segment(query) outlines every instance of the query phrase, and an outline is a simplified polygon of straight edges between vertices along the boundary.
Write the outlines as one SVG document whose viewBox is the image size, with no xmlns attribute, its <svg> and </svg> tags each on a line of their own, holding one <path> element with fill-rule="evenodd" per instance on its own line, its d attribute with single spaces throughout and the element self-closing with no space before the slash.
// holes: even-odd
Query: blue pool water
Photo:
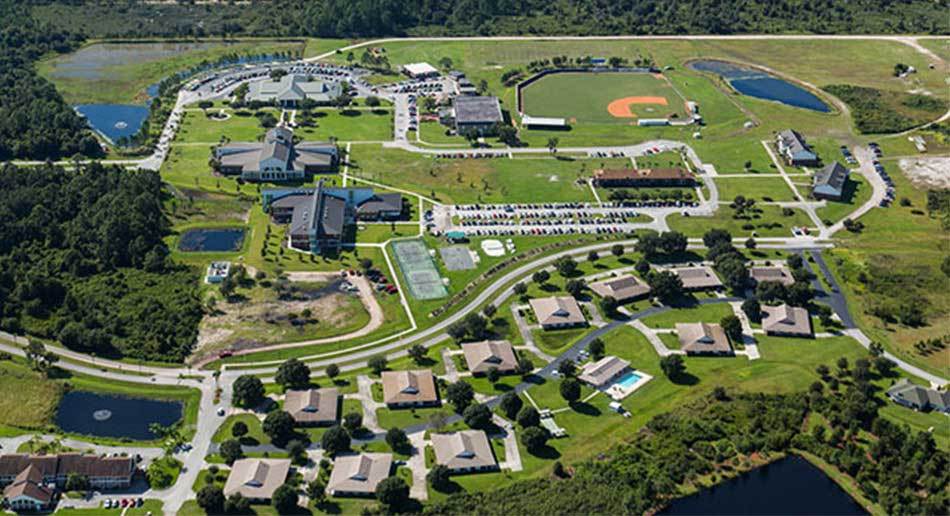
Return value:
<svg viewBox="0 0 950 516">
<path fill-rule="evenodd" d="M 765 72 L 718 60 L 701 60 L 689 63 L 689 67 L 695 70 L 714 73 L 719 75 L 728 81 L 739 93 L 756 98 L 778 102 L 795 107 L 821 112 L 829 112 L 831 108 L 819 98 L 804 88 L 775 77 Z"/>
<path fill-rule="evenodd" d="M 631 371 L 626 373 L 618 380 L 617 384 L 625 389 L 629 389 L 633 387 L 642 377 L 635 372 Z"/>
<path fill-rule="evenodd" d="M 149 110 L 147 106 L 143 106 L 116 104 L 82 104 L 75 108 L 87 121 L 90 127 L 115 143 L 122 137 L 131 137 L 137 133 L 143 122 L 149 117 Z"/>
</svg>

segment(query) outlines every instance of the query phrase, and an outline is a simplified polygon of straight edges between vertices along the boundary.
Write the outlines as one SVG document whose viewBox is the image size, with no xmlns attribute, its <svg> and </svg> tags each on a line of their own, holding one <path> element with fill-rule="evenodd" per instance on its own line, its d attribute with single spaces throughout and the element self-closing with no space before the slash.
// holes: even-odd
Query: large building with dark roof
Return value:
<svg viewBox="0 0 950 516">
<path fill-rule="evenodd" d="M 293 142 L 293 131 L 283 126 L 268 130 L 262 142 L 238 142 L 221 145 L 215 148 L 214 153 L 218 172 L 227 175 L 237 175 L 247 181 L 287 182 L 306 180 L 310 174 L 333 171 L 339 161 L 338 150 L 336 144 L 317 142 Z"/>
<path fill-rule="evenodd" d="M 817 199 L 825 199 L 838 201 L 842 199 L 850 171 L 836 161 L 818 170 L 814 175 L 813 181 L 812 196 Z"/>
<path fill-rule="evenodd" d="M 600 187 L 638 187 L 661 186 L 691 186 L 695 185 L 695 179 L 689 171 L 682 167 L 670 167 L 668 168 L 653 168 L 639 169 L 633 168 L 611 169 L 598 169 L 594 171 L 593 178 L 594 185 Z"/>
<path fill-rule="evenodd" d="M 777 134 L 776 143 L 779 152 L 788 164 L 795 166 L 817 166 L 819 162 L 818 157 L 807 144 L 803 136 L 790 128 Z"/>
<path fill-rule="evenodd" d="M 474 130 L 480 135 L 490 134 L 494 132 L 496 124 L 503 122 L 503 115 L 497 97 L 487 96 L 456 96 L 453 102 L 454 123 L 457 133 L 462 134 L 470 130 Z"/>
<path fill-rule="evenodd" d="M 377 193 L 371 188 L 343 188 L 325 187 L 321 180 L 315 188 L 288 190 L 266 190 L 262 192 L 262 202 L 264 211 L 270 214 L 275 223 L 289 223 L 288 235 L 291 247 L 317 254 L 338 250 L 342 246 L 346 234 L 357 220 L 394 220 L 400 218 L 403 207 L 403 197 L 397 193 Z"/>
<path fill-rule="evenodd" d="M 91 488 L 97 490 L 122 489 L 130 487 L 135 470 L 135 463 L 131 457 L 108 457 L 89 454 L 65 453 L 57 455 L 42 455 L 10 454 L 0 456 L 0 486 L 4 487 L 3 496 L 12 509 L 27 511 L 47 510 L 55 499 L 55 490 L 64 488 L 69 475 L 78 475 L 87 479 Z"/>
<path fill-rule="evenodd" d="M 902 379 L 887 390 L 886 395 L 894 402 L 904 406 L 918 410 L 933 410 L 950 414 L 950 392 L 937 390 L 916 385 L 911 383 L 906 379 Z"/>
</svg>

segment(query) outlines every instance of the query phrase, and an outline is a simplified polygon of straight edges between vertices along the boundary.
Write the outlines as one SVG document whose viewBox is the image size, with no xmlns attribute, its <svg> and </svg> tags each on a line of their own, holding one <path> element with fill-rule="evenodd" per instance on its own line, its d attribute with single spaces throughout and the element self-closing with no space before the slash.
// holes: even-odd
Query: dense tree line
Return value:
<svg viewBox="0 0 950 516">
<path fill-rule="evenodd" d="M 339 37 L 413 35 L 573 34 L 718 34 L 795 32 L 822 33 L 946 33 L 948 28 L 942 15 L 948 7 L 946 0 L 914 0 L 890 1 L 860 0 L 755 0 L 739 1 L 701 0 L 575 0 L 557 3 L 541 0 L 287 0 L 268 2 L 229 3 L 106 1 L 99 2 L 34 0 L 36 17 L 63 28 L 97 37 L 154 36 L 201 36 L 226 34 Z"/>
<path fill-rule="evenodd" d="M 136 172 L 94 164 L 74 172 L 50 165 L 33 168 L 18 168 L 9 164 L 0 171 L 0 327 L 7 331 L 28 333 L 58 340 L 71 348 L 103 355 L 120 354 L 151 360 L 180 361 L 191 352 L 202 313 L 195 285 L 199 282 L 193 269 L 177 266 L 168 259 L 169 252 L 162 240 L 170 228 L 161 206 L 161 180 L 156 172 Z"/>
<path fill-rule="evenodd" d="M 849 386 L 832 391 L 816 386 L 808 393 L 788 395 L 741 394 L 731 397 L 722 389 L 717 387 L 711 395 L 672 412 L 655 417 L 631 441 L 618 445 L 597 459 L 579 463 L 570 479 L 556 469 L 552 478 L 518 482 L 498 490 L 454 495 L 426 509 L 430 514 L 649 514 L 686 492 L 682 487 L 705 475 L 716 476 L 749 467 L 748 457 L 755 453 L 784 452 L 792 448 L 811 451 L 857 479 L 864 494 L 880 504 L 888 514 L 947 514 L 948 454 L 937 449 L 931 434 L 913 432 L 877 417 L 877 406 L 870 385 L 858 375 L 871 373 L 866 367 L 859 374 L 857 366 L 845 375 Z M 818 411 L 827 417 L 832 430 L 827 438 L 824 432 L 802 433 L 805 417 Z M 863 447 L 858 431 L 871 432 L 876 438 Z"/>
<path fill-rule="evenodd" d="M 13 158 L 32 159 L 56 159 L 81 154 L 92 157 L 101 155 L 102 151 L 96 139 L 86 128 L 85 122 L 65 103 L 53 85 L 35 73 L 33 62 L 48 52 L 65 52 L 73 50 L 83 38 L 76 34 L 42 27 L 31 18 L 29 7 L 13 0 L 0 0 L 0 161 Z"/>
</svg>

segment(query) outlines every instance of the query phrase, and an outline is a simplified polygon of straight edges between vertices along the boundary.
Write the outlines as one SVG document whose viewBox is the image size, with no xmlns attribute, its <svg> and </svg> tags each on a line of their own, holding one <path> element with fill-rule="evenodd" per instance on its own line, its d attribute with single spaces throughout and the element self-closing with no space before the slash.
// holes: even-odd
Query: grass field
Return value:
<svg viewBox="0 0 950 516">
<path fill-rule="evenodd" d="M 773 205 L 763 205 L 757 206 L 761 211 L 756 218 L 750 220 L 733 218 L 734 210 L 724 205 L 711 217 L 684 217 L 678 214 L 671 214 L 668 219 L 671 229 L 685 233 L 688 237 L 700 237 L 708 230 L 718 228 L 727 230 L 735 237 L 759 236 L 764 237 L 792 237 L 791 227 L 810 227 L 814 225 L 804 211 L 796 208 L 792 209 L 792 215 L 786 216 L 782 214 L 782 209 Z M 745 227 L 751 225 L 751 228 Z"/>
<path fill-rule="evenodd" d="M 796 200 L 795 196 L 784 179 L 778 176 L 767 176 L 755 177 L 750 174 L 750 178 L 716 178 L 715 182 L 720 194 L 720 200 L 730 202 L 737 196 L 741 195 L 748 199 L 754 199 L 758 202 L 767 201 L 783 202 Z M 810 182 L 810 178 L 794 176 L 792 180 L 805 180 Z"/>
<path fill-rule="evenodd" d="M 638 118 L 672 118 L 686 119 L 685 102 L 665 78 L 646 73 L 558 73 L 545 76 L 523 90 L 523 112 L 535 116 L 574 118 L 578 123 L 615 124 L 635 124 Z M 607 110 L 611 102 L 628 97 L 654 97 L 663 102 L 649 102 L 630 104 L 626 110 L 630 115 L 622 117 Z"/>
<path fill-rule="evenodd" d="M 594 197 L 586 183 L 577 184 L 577 180 L 589 177 L 595 168 L 629 165 L 628 160 L 606 158 L 565 160 L 548 157 L 508 159 L 441 159 L 399 150 L 360 145 L 352 148 L 351 153 L 353 164 L 349 170 L 352 175 L 394 187 L 410 190 L 446 203 L 470 203 L 594 201 Z"/>
</svg>

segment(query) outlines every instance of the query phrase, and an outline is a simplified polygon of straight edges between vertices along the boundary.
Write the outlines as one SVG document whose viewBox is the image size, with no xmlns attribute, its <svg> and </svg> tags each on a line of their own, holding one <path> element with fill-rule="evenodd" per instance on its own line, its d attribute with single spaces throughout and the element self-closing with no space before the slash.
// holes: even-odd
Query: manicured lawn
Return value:
<svg viewBox="0 0 950 516">
<path fill-rule="evenodd" d="M 753 199 L 760 203 L 770 199 L 775 202 L 792 201 L 796 200 L 795 196 L 783 178 L 775 176 L 759 177 L 750 174 L 750 178 L 716 178 L 715 182 L 718 188 L 721 201 L 731 202 L 737 196 L 743 196 L 748 199 Z M 797 176 L 791 176 L 796 181 L 803 178 Z M 726 206 L 719 209 L 727 209 Z"/>
<path fill-rule="evenodd" d="M 712 217 L 684 217 L 679 214 L 671 214 L 667 220 L 672 230 L 683 232 L 689 237 L 701 237 L 706 231 L 717 228 L 727 230 L 735 237 L 745 237 L 750 236 L 754 233 L 761 237 L 792 237 L 791 227 L 812 227 L 813 224 L 804 211 L 793 207 L 791 216 L 782 215 L 782 209 L 776 206 L 768 205 L 757 206 L 761 211 L 757 218 L 747 219 L 733 219 L 734 210 L 723 204 Z M 751 229 L 743 227 L 752 225 Z"/>
<path fill-rule="evenodd" d="M 385 429 L 389 429 L 395 427 L 404 428 L 413 425 L 427 423 L 429 419 L 433 414 L 442 413 L 447 416 L 453 414 L 453 409 L 448 405 L 441 407 L 436 407 L 396 409 L 383 408 L 377 409 L 376 413 L 379 426 Z"/>
<path fill-rule="evenodd" d="M 233 438 L 231 430 L 235 423 L 242 422 L 247 426 L 248 432 L 241 439 L 242 443 L 247 445 L 266 444 L 271 441 L 263 432 L 260 419 L 256 416 L 252 414 L 236 414 L 228 417 L 220 426 L 212 438 L 212 442 L 219 443 Z"/>
<path fill-rule="evenodd" d="M 649 327 L 658 328 L 671 328 L 675 327 L 675 323 L 698 322 L 719 323 L 723 317 L 734 314 L 728 303 L 714 303 L 716 304 L 697 305 L 687 308 L 679 308 L 668 310 L 664 312 L 646 317 L 641 321 Z"/>
<path fill-rule="evenodd" d="M 160 500 L 146 499 L 141 507 L 132 508 L 123 510 L 122 513 L 128 516 L 144 516 L 147 514 L 155 515 L 162 514 L 163 510 L 163 504 Z M 55 513 L 67 516 L 107 516 L 116 514 L 116 509 L 106 509 L 101 507 L 87 509 L 71 508 L 60 508 Z"/>
<path fill-rule="evenodd" d="M 476 392 L 488 395 L 500 395 L 511 390 L 522 381 L 521 375 L 506 375 L 501 377 L 494 385 L 484 376 L 474 376 L 462 378 L 470 384 Z M 534 357 L 530 357 L 536 367 L 544 364 Z"/>
<path fill-rule="evenodd" d="M 586 183 L 577 185 L 577 180 L 589 177 L 594 169 L 629 164 L 628 160 L 606 158 L 561 160 L 548 157 L 476 159 L 455 159 L 435 158 L 394 149 L 387 149 L 366 145 L 351 147 L 352 159 L 355 163 L 350 169 L 350 174 L 380 183 L 416 192 L 443 202 L 470 203 L 593 201 L 593 195 Z"/>
<path fill-rule="evenodd" d="M 586 328 L 580 328 L 549 330 L 537 329 L 532 331 L 536 343 L 539 348 L 544 351 L 555 354 L 562 352 L 569 346 L 575 342 L 590 330 Z"/>
<path fill-rule="evenodd" d="M 393 113 L 391 109 L 381 108 L 371 109 L 348 109 L 343 111 L 327 109 L 313 110 L 313 118 L 316 127 L 302 126 L 295 129 L 295 134 L 306 140 L 325 141 L 335 137 L 338 142 L 361 141 L 387 141 L 392 139 Z M 298 113 L 298 124 L 300 121 L 300 114 Z"/>
<path fill-rule="evenodd" d="M 638 118 L 667 118 L 674 115 L 681 119 L 685 118 L 685 100 L 680 97 L 665 78 L 646 73 L 559 73 L 545 76 L 523 90 L 524 112 L 534 116 L 576 119 L 577 123 L 624 124 L 635 123 Z M 621 118 L 613 116 L 608 110 L 608 105 L 613 101 L 631 96 L 663 98 L 663 102 L 630 105 L 629 111 L 635 117 Z"/>
<path fill-rule="evenodd" d="M 254 114 L 259 112 L 270 113 L 279 118 L 281 112 L 274 108 L 263 108 L 257 111 L 228 109 L 224 112 L 231 116 L 223 120 L 219 120 L 209 117 L 200 110 L 191 110 L 187 111 L 176 135 L 175 144 L 183 144 L 192 145 L 203 144 L 216 145 L 224 139 L 234 142 L 258 142 L 268 130 L 261 125 L 259 120 Z M 218 112 L 213 108 L 208 110 L 208 114 Z"/>
</svg>

